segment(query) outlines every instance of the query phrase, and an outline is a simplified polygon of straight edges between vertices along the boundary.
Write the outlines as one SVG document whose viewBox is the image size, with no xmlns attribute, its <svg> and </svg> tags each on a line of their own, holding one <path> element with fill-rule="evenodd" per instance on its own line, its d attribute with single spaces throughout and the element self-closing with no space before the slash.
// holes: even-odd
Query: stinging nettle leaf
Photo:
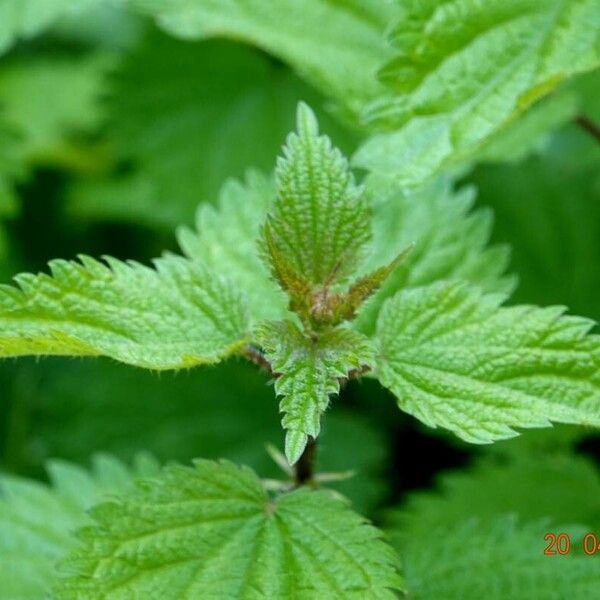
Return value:
<svg viewBox="0 0 600 600">
<path fill-rule="evenodd" d="M 31 354 L 84 355 L 103 355 L 128 364 L 155 369 L 174 369 L 214 362 L 230 354 L 245 343 L 247 324 L 246 311 L 242 300 L 228 283 L 200 265 L 176 256 L 168 256 L 155 260 L 155 269 L 131 262 L 127 263 L 108 257 L 105 264 L 83 255 L 80 262 L 57 260 L 50 262 L 52 276 L 45 274 L 22 274 L 15 277 L 19 287 L 0 286 L 0 356 L 15 356 Z"/>
<path fill-rule="evenodd" d="M 478 163 L 517 163 L 531 155 L 540 154 L 548 144 L 553 132 L 576 116 L 580 108 L 580 103 L 574 90 L 567 88 L 555 92 L 539 101 L 520 117 L 513 120 L 488 142 L 483 147 L 476 157 Z"/>
<path fill-rule="evenodd" d="M 353 271 L 370 237 L 370 216 L 362 188 L 356 185 L 346 160 L 326 136 L 320 136 L 315 115 L 307 105 L 299 103 L 297 114 L 297 132 L 288 136 L 283 156 L 278 159 L 275 172 L 276 190 L 276 199 L 267 222 L 270 245 L 277 247 L 279 254 L 278 262 L 285 261 L 289 267 L 313 286 L 327 286 L 342 280 Z M 273 262 L 273 253 L 266 252 Z"/>
<path fill-rule="evenodd" d="M 379 344 L 376 377 L 397 396 L 400 408 L 432 427 L 443 426 L 470 443 L 487 443 L 517 435 L 514 428 L 545 427 L 556 421 L 600 427 L 600 337 L 587 334 L 593 323 L 583 318 L 563 315 L 564 309 L 560 307 L 539 308 L 530 306 L 499 307 L 502 297 L 498 295 L 484 295 L 475 287 L 457 282 L 440 282 L 429 286 L 401 291 L 384 305 L 378 320 L 377 333 Z"/>
<path fill-rule="evenodd" d="M 137 491 L 95 508 L 92 512 L 96 525 L 80 533 L 81 545 L 65 562 L 72 575 L 57 586 L 61 598 L 110 598 L 116 600 L 135 597 L 152 599 L 181 598 L 309 598 L 393 599 L 402 585 L 394 552 L 382 539 L 381 533 L 328 492 L 302 489 L 270 499 L 257 476 L 251 471 L 226 462 L 196 461 L 193 467 L 172 466 L 165 469 L 160 477 L 141 484 Z"/>
<path fill-rule="evenodd" d="M 326 330 L 314 339 L 309 337 L 290 321 L 264 323 L 260 326 L 254 336 L 261 345 L 276 377 L 275 392 L 282 397 L 280 411 L 284 413 L 282 425 L 286 430 L 285 452 L 290 463 L 294 464 L 300 457 L 308 441 L 308 436 L 315 438 L 320 434 L 320 417 L 328 406 L 330 395 L 339 393 L 340 379 L 346 378 L 351 370 L 363 370 L 373 365 L 373 350 L 368 339 L 361 334 L 350 329 L 340 328 Z"/>
<path fill-rule="evenodd" d="M 490 0 L 486 2 L 466 1 L 409 0 L 401 3 L 401 14 L 391 38 L 398 55 L 381 70 L 381 77 L 392 89 L 388 95 L 372 103 L 364 112 L 364 120 L 384 132 L 368 140 L 354 157 L 357 165 L 390 175 L 405 185 L 416 185 L 446 165 L 470 158 L 494 135 L 537 100 L 550 92 L 562 81 L 576 74 L 594 69 L 600 64 L 600 11 L 596 0 Z"/>
</svg>

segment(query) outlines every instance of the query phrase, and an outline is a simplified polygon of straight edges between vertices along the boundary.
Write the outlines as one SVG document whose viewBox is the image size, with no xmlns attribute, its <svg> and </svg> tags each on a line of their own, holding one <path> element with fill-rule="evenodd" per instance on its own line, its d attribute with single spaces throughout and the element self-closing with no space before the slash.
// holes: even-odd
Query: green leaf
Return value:
<svg viewBox="0 0 600 600">
<path fill-rule="evenodd" d="M 0 104 L 2 104 L 4 121 L 22 137 L 20 151 L 26 161 L 83 170 L 97 168 L 93 157 L 83 151 L 81 143 L 77 143 L 75 136 L 92 132 L 100 124 L 102 113 L 98 100 L 103 81 L 103 76 L 113 60 L 111 56 L 100 52 L 81 57 L 65 57 L 49 56 L 25 57 L 5 62 L 0 72 Z M 45 93 L 39 94 L 41 88 Z"/>
<path fill-rule="evenodd" d="M 92 47 L 120 51 L 129 49 L 138 42 L 147 27 L 145 21 L 141 16 L 130 11 L 122 0 L 87 0 L 84 11 L 70 11 L 60 16 L 59 20 L 54 23 L 49 31 L 52 41 L 57 39 L 63 44 L 75 44 L 79 47 Z"/>
<path fill-rule="evenodd" d="M 413 242 L 414 247 L 403 262 L 388 278 L 381 288 L 359 313 L 355 326 L 360 330 L 370 335 L 374 332 L 378 314 L 384 301 L 403 289 L 426 285 L 444 279 L 462 279 L 476 284 L 487 291 L 510 292 L 514 286 L 514 278 L 505 275 L 510 250 L 504 245 L 488 246 L 491 234 L 493 217 L 489 209 L 472 210 L 475 199 L 474 189 L 466 186 L 456 192 L 447 179 L 440 179 L 411 194 L 404 194 L 396 189 L 386 189 L 370 177 L 367 183 L 367 192 L 378 199 L 373 211 L 373 238 L 370 256 L 363 269 L 367 273 L 389 262 Z"/>
<path fill-rule="evenodd" d="M 155 17 L 160 25 L 173 34 L 186 39 L 225 37 L 255 45 L 279 58 L 293 67 L 314 86 L 349 107 L 356 108 L 382 90 L 375 76 L 378 65 L 392 55 L 382 34 L 398 11 L 393 3 L 376 0 L 305 0 L 301 5 L 295 0 L 279 0 L 276 6 L 268 0 L 154 0 L 128 0 L 129 4 Z M 327 35 L 322 35 L 324 23 L 327 28 Z"/>
<path fill-rule="evenodd" d="M 367 141 L 355 157 L 356 164 L 392 176 L 404 185 L 416 185 L 443 167 L 469 158 L 493 135 L 537 100 L 551 91 L 562 81 L 578 73 L 594 69 L 600 64 L 600 14 L 596 0 L 491 0 L 487 2 L 446 2 L 411 0 L 402 4 L 402 13 L 391 37 L 398 54 L 381 70 L 381 78 L 394 90 L 365 109 L 364 119 L 386 131 Z M 427 155 L 410 155 L 413 147 L 424 147 Z"/>
<path fill-rule="evenodd" d="M 81 14 L 91 4 L 92 0 L 53 0 L 49 2 L 45 0 L 19 0 L 15 2 L 3 2 L 0 6 L 0 54 L 5 52 L 20 39 L 27 39 L 35 36 L 50 26 L 61 17 L 70 13 Z"/>
<path fill-rule="evenodd" d="M 402 583 L 396 571 L 396 556 L 381 538 L 381 534 L 339 500 L 326 493 L 302 489 L 270 499 L 254 473 L 225 462 L 196 461 L 193 468 L 175 466 L 165 469 L 161 477 L 141 485 L 136 492 L 94 509 L 91 513 L 97 524 L 81 533 L 82 545 L 66 561 L 73 575 L 59 587 L 62 598 L 80 598 L 185 597 L 244 598 L 394 598 Z"/>
<path fill-rule="evenodd" d="M 75 545 L 71 534 L 76 529 L 91 522 L 85 511 L 111 494 L 125 491 L 132 487 L 133 476 L 152 475 L 159 469 L 152 460 L 140 457 L 131 470 L 115 459 L 105 456 L 96 456 L 93 461 L 92 472 L 60 461 L 50 462 L 48 469 L 51 481 L 51 486 L 9 475 L 0 475 L 0 581 L 0 600 L 38 600 L 50 592 L 54 579 L 55 563 L 66 555 Z"/>
<path fill-rule="evenodd" d="M 293 114 L 297 102 L 304 98 L 319 107 L 323 100 L 285 68 L 253 50 L 222 41 L 194 43 L 179 41 L 155 32 L 126 55 L 108 83 L 107 113 L 110 119 L 107 135 L 116 165 L 113 175 L 84 179 L 70 190 L 69 209 L 76 214 L 88 217 L 129 221 L 167 229 L 191 222 L 198 203 L 214 201 L 223 182 L 229 177 L 241 177 L 249 166 L 271 172 L 274 159 L 286 135 L 293 126 Z M 321 112 L 322 125 L 342 144 L 355 146 L 352 137 Z M 121 161 L 130 167 L 128 173 L 118 168 Z"/>
<path fill-rule="evenodd" d="M 243 183 L 229 179 L 222 187 L 217 208 L 207 204 L 199 204 L 196 217 L 196 232 L 184 227 L 178 231 L 178 240 L 186 255 L 213 270 L 225 272 L 230 280 L 240 289 L 245 291 L 249 313 L 257 320 L 281 318 L 287 313 L 285 296 L 275 282 L 270 278 L 268 270 L 259 256 L 257 244 L 261 226 L 274 199 L 274 188 L 271 181 L 256 171 L 249 171 Z"/>
<path fill-rule="evenodd" d="M 564 309 L 560 307 L 539 308 L 530 306 L 498 307 L 502 299 L 499 295 L 483 295 L 477 288 L 457 282 L 441 282 L 430 286 L 402 291 L 385 304 L 378 321 L 379 356 L 376 374 L 382 384 L 397 396 L 400 408 L 432 427 L 443 426 L 470 443 L 488 443 L 517 435 L 513 427 L 548 427 L 551 421 L 600 426 L 600 337 L 586 334 L 592 325 L 590 321 L 579 317 L 563 316 Z"/>
<path fill-rule="evenodd" d="M 514 119 L 487 143 L 476 156 L 477 162 L 490 162 L 495 163 L 502 162 L 515 163 L 523 160 L 531 154 L 540 153 L 549 143 L 552 132 L 576 116 L 579 108 L 579 102 L 576 93 L 570 89 L 565 89 L 557 92 L 541 100 L 519 118 Z"/>
<path fill-rule="evenodd" d="M 339 393 L 340 379 L 346 378 L 352 369 L 361 370 L 373 364 L 373 351 L 368 339 L 357 332 L 347 329 L 339 328 L 326 330 L 313 340 L 290 321 L 264 323 L 255 334 L 256 341 L 264 348 L 265 355 L 277 377 L 275 384 L 275 392 L 282 397 L 280 411 L 285 413 L 281 424 L 286 430 L 285 452 L 290 464 L 294 464 L 300 457 L 308 441 L 308 436 L 315 438 L 319 435 L 321 414 L 327 409 L 330 395 Z"/>
<path fill-rule="evenodd" d="M 311 286 L 326 286 L 341 280 L 356 268 L 356 264 L 370 237 L 369 214 L 362 188 L 356 186 L 346 160 L 326 136 L 319 136 L 318 125 L 315 115 L 307 105 L 300 103 L 297 112 L 297 132 L 288 136 L 283 157 L 278 160 L 275 174 L 277 199 L 271 211 L 268 223 L 269 236 L 285 262 Z M 267 252 L 272 264 L 276 263 L 272 252 Z"/>
<path fill-rule="evenodd" d="M 414 247 L 414 242 L 405 249 L 399 253 L 387 264 L 376 268 L 370 272 L 356 280 L 349 288 L 347 293 L 343 299 L 342 304 L 339 310 L 340 317 L 346 320 L 352 320 L 357 316 L 357 312 L 364 302 L 377 292 L 381 287 L 400 266 L 406 259 Z"/>
<path fill-rule="evenodd" d="M 583 600 L 594 596 L 600 582 L 600 569 L 597 560 L 580 552 L 586 531 L 583 527 L 561 526 L 550 528 L 548 522 L 521 523 L 513 514 L 482 522 L 476 519 L 450 524 L 446 527 L 430 530 L 426 536 L 412 538 L 405 543 L 402 554 L 408 596 L 425 600 L 480 600 L 484 598 L 492 600 L 504 600 L 511 598 L 522 600 L 561 600 L 565 598 Z M 543 549 L 549 544 L 543 537 L 549 531 L 570 533 L 571 539 L 571 552 L 567 555 L 546 556 Z"/>
<path fill-rule="evenodd" d="M 425 182 L 442 171 L 445 161 L 456 154 L 452 141 L 451 131 L 446 119 L 438 116 L 429 118 L 415 117 L 400 129 L 372 135 L 363 142 L 351 158 L 352 165 L 369 171 L 374 174 L 408 190 L 417 189 Z"/>
<path fill-rule="evenodd" d="M 594 531 L 600 524 L 600 511 L 598 505 L 600 490 L 600 476 L 594 462 L 584 457 L 566 454 L 530 457 L 521 455 L 508 462 L 488 459 L 477 462 L 474 468 L 464 471 L 457 470 L 442 474 L 437 480 L 436 492 L 429 491 L 413 493 L 403 505 L 395 511 L 391 520 L 392 528 L 397 531 L 399 543 L 404 539 L 425 539 L 431 532 L 460 522 L 467 517 L 476 517 L 487 522 L 502 514 L 515 513 L 522 521 L 537 521 L 547 518 L 554 526 L 566 523 L 582 523 Z"/>
<path fill-rule="evenodd" d="M 247 326 L 245 308 L 241 299 L 228 283 L 199 265 L 179 257 L 169 256 L 155 260 L 155 270 L 137 263 L 126 263 L 108 257 L 105 264 L 82 255 L 81 263 L 58 260 L 50 262 L 52 276 L 25 274 L 15 276 L 19 288 L 3 285 L 0 289 L 0 356 L 13 356 L 31 354 L 104 355 L 125 363 L 155 369 L 173 369 L 218 361 L 244 344 Z"/>
</svg>

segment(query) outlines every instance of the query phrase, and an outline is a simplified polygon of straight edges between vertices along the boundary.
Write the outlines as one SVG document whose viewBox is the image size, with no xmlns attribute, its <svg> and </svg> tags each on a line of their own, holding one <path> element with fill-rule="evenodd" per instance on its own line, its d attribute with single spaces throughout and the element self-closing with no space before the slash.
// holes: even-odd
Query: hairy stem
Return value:
<svg viewBox="0 0 600 600">
<path fill-rule="evenodd" d="M 262 351 L 258 348 L 252 345 L 247 345 L 243 351 L 243 355 L 249 360 L 258 366 L 269 375 L 273 377 L 278 377 L 279 375 L 274 373 L 270 363 L 267 359 Z"/>
<path fill-rule="evenodd" d="M 317 444 L 317 440 L 314 438 L 309 436 L 307 444 L 300 458 L 294 466 L 294 472 L 295 482 L 297 486 L 311 484 L 314 480 L 314 473 L 316 460 Z"/>
<path fill-rule="evenodd" d="M 584 115 L 580 115 L 575 118 L 575 123 L 590 135 L 598 142 L 600 143 L 600 126 L 596 124 L 593 120 L 588 117 Z"/>
</svg>

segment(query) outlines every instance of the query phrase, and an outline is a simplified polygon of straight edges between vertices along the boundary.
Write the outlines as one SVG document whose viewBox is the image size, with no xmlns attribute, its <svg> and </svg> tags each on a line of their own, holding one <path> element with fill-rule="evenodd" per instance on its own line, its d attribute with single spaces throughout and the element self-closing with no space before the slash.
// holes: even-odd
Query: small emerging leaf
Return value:
<svg viewBox="0 0 600 600">
<path fill-rule="evenodd" d="M 372 250 L 364 268 L 367 273 L 391 261 L 410 245 L 415 244 L 412 250 L 359 312 L 355 324 L 356 328 L 368 335 L 374 334 L 379 311 L 386 300 L 402 289 L 424 286 L 442 280 L 458 279 L 473 283 L 488 292 L 509 293 L 514 288 L 515 278 L 504 274 L 509 261 L 509 249 L 504 245 L 489 246 L 493 221 L 491 212 L 483 207 L 473 211 L 476 196 L 472 187 L 464 187 L 456 191 L 447 179 L 442 178 L 411 194 L 404 194 L 398 189 L 388 189 L 370 177 L 367 182 L 367 191 L 379 199 L 374 209 Z"/>
<path fill-rule="evenodd" d="M 343 297 L 343 303 L 339 310 L 339 316 L 340 320 L 350 320 L 354 318 L 359 307 L 371 296 L 376 292 L 387 279 L 402 263 L 414 247 L 414 244 L 410 244 L 406 249 L 402 251 L 388 264 L 378 268 L 361 278 L 351 285 L 347 293 Z"/>
<path fill-rule="evenodd" d="M 225 462 L 196 461 L 193 468 L 177 466 L 166 468 L 160 478 L 140 484 L 137 491 L 95 508 L 91 513 L 97 524 L 81 533 L 82 545 L 68 558 L 67 565 L 72 575 L 59 586 L 60 597 L 65 599 L 188 598 L 295 598 L 302 600 L 333 598 L 360 600 L 366 598 L 393 599 L 403 583 L 397 573 L 397 559 L 392 549 L 382 541 L 380 532 L 328 492 L 302 489 L 270 499 L 257 476 L 251 470 Z"/>
<path fill-rule="evenodd" d="M 302 102 L 297 109 L 297 133 L 289 134 L 283 157 L 278 159 L 276 171 L 276 192 L 277 198 L 268 221 L 271 242 L 291 269 L 306 279 L 313 287 L 330 285 L 343 280 L 356 268 L 356 264 L 370 237 L 369 213 L 362 189 L 356 186 L 346 160 L 338 150 L 332 147 L 329 138 L 319 135 L 317 122 L 314 113 Z"/>
<path fill-rule="evenodd" d="M 274 239 L 270 223 L 268 221 L 263 228 L 263 236 L 267 254 L 271 267 L 271 271 L 274 278 L 287 294 L 290 300 L 289 305 L 289 309 L 305 317 L 311 314 L 312 310 L 312 289 L 310 284 L 304 276 L 296 271 L 279 249 Z"/>
<path fill-rule="evenodd" d="M 279 408 L 285 414 L 282 420 L 283 427 L 287 429 L 285 451 L 291 465 L 299 459 L 306 445 L 309 436 L 316 438 L 320 431 L 320 417 L 329 404 L 329 396 L 338 393 L 340 382 L 352 369 L 361 370 L 373 364 L 373 352 L 368 339 L 358 332 L 341 328 L 327 330 L 314 339 L 309 337 L 290 321 L 264 323 L 256 332 L 256 339 L 263 347 L 274 373 L 278 375 L 275 384 L 275 392 L 283 398 Z"/>
</svg>

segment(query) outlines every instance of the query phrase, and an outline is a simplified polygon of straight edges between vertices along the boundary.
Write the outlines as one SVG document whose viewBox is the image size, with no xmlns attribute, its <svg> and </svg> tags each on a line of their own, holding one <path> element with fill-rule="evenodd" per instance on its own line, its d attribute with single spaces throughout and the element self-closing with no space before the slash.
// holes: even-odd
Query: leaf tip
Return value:
<svg viewBox="0 0 600 600">
<path fill-rule="evenodd" d="M 301 136 L 317 136 L 319 132 L 318 123 L 315 113 L 306 102 L 300 101 L 298 104 L 296 114 L 296 123 L 298 134 Z"/>
<path fill-rule="evenodd" d="M 288 430 L 286 434 L 285 443 L 285 455 L 291 467 L 298 462 L 308 442 L 308 436 L 303 432 L 295 430 Z"/>
</svg>

